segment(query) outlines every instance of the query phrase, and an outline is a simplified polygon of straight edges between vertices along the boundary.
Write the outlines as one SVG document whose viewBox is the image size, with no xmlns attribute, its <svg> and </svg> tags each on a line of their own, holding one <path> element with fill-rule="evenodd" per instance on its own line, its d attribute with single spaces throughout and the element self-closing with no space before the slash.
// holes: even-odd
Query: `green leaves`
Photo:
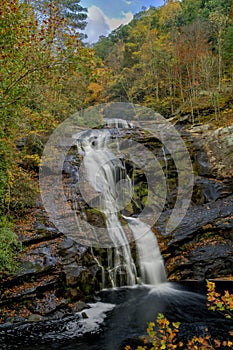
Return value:
<svg viewBox="0 0 233 350">
<path fill-rule="evenodd" d="M 229 318 L 233 317 L 233 295 L 231 294 L 227 291 L 225 291 L 224 295 L 221 295 L 215 291 L 215 283 L 207 280 L 207 291 L 208 289 L 207 298 L 208 302 L 207 307 L 208 305 L 209 310 L 220 312 L 222 314 L 227 318 Z"/>
<path fill-rule="evenodd" d="M 137 14 L 129 24 L 120 28 L 112 33 L 107 37 L 102 37 L 94 47 L 96 51 L 104 60 L 113 73 L 112 77 L 108 86 L 107 95 L 110 99 L 121 100 L 142 104 L 159 112 L 166 117 L 170 117 L 179 110 L 184 114 L 189 115 L 192 123 L 196 122 L 196 117 L 200 123 L 200 112 L 203 108 L 215 110 L 214 114 L 209 116 L 210 120 L 213 116 L 218 121 L 222 116 L 222 111 L 216 111 L 215 103 L 210 102 L 204 97 L 203 92 L 207 95 L 211 96 L 217 92 L 230 91 L 232 80 L 232 21 L 230 11 L 232 1 L 226 0 L 222 1 L 214 0 L 184 0 L 182 1 L 166 1 L 164 6 L 157 8 L 152 7 Z"/>
<path fill-rule="evenodd" d="M 1 216 L 0 219 L 0 273 L 5 272 L 14 272 L 16 268 L 15 257 L 17 252 L 21 247 L 21 246 L 17 239 L 17 235 L 14 233 L 13 229 L 13 225 L 9 222 L 5 216 Z"/>
<path fill-rule="evenodd" d="M 187 344 L 185 344 L 181 341 L 179 341 L 177 336 L 179 332 L 180 322 L 170 322 L 163 314 L 159 313 L 157 316 L 156 323 L 152 322 L 148 324 L 147 332 L 149 339 L 144 339 L 145 347 L 138 346 L 136 350 L 148 350 L 146 349 L 155 350 L 181 349 L 194 350 L 214 350 L 222 347 L 231 348 L 233 344 L 231 341 L 220 341 L 216 339 L 211 339 L 211 337 L 208 333 L 208 329 L 206 328 L 204 337 L 195 336 L 187 341 Z M 218 311 L 224 314 L 226 318 L 231 318 L 233 309 L 233 295 L 226 291 L 222 296 L 215 291 L 215 283 L 207 280 L 207 287 L 208 291 L 207 295 L 208 305 L 209 310 Z M 132 350 L 130 346 L 126 346 L 125 350 Z M 229 331 L 230 335 L 233 332 Z"/>
</svg>

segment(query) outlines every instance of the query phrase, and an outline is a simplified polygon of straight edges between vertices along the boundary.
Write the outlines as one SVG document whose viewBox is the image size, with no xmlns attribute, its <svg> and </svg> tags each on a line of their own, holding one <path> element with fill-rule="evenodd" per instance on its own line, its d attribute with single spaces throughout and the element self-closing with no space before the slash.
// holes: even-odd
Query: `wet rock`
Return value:
<svg viewBox="0 0 233 350">
<path fill-rule="evenodd" d="M 35 314 L 31 314 L 28 318 L 28 322 L 38 322 L 43 320 L 43 317 L 41 315 Z"/>
<path fill-rule="evenodd" d="M 66 159 L 63 165 L 63 169 L 62 170 L 63 174 L 73 175 L 77 169 L 76 170 L 72 164 L 71 164 L 70 160 L 67 161 Z"/>
<path fill-rule="evenodd" d="M 34 228 L 30 230 L 24 230 L 24 232 L 22 235 L 22 239 L 21 239 L 23 246 L 25 246 L 27 247 L 31 245 L 39 243 L 44 242 L 55 239 L 62 236 L 62 234 L 52 227 L 46 227 L 42 228 Z"/>
<path fill-rule="evenodd" d="M 73 313 L 77 313 L 82 311 L 82 310 L 90 308 L 90 306 L 84 302 L 80 300 L 74 304 L 71 309 Z"/>
<path fill-rule="evenodd" d="M 233 218 L 231 217 L 227 218 L 225 218 L 221 219 L 221 218 L 216 221 L 216 228 L 219 230 L 229 230 L 229 239 L 230 237 L 233 241 Z"/>
<path fill-rule="evenodd" d="M 199 175 L 210 175 L 215 176 L 219 178 L 228 178 L 232 177 L 233 161 L 233 125 L 224 128 L 220 128 L 216 130 L 212 130 L 207 132 L 201 137 L 197 133 L 195 136 L 197 141 L 196 145 L 197 149 L 197 155 L 196 159 L 199 166 Z"/>
<path fill-rule="evenodd" d="M 197 126 L 189 130 L 181 131 L 187 143 L 193 163 L 195 175 L 195 184 L 193 193 L 192 202 L 185 216 L 180 224 L 170 236 L 165 238 L 166 242 L 163 252 L 165 257 L 168 274 L 170 279 L 196 279 L 201 280 L 207 278 L 223 277 L 232 275 L 232 265 L 233 247 L 232 243 L 233 235 L 233 164 L 233 125 L 215 130 L 210 128 Z M 166 223 L 171 214 L 172 210 L 165 210 L 159 219 L 157 224 L 157 228 L 162 235 L 165 231 Z"/>
<path fill-rule="evenodd" d="M 57 258 L 56 257 L 48 256 L 47 255 L 45 262 L 46 267 L 55 266 L 56 266 L 57 262 Z"/>
<path fill-rule="evenodd" d="M 61 260 L 61 264 L 65 267 L 66 265 L 70 265 L 76 262 L 75 261 L 76 254 L 71 254 L 73 255 L 66 256 Z"/>
<path fill-rule="evenodd" d="M 59 254 L 62 256 L 66 254 L 67 250 L 68 249 L 74 246 L 74 241 L 69 238 L 64 238 L 59 247 Z"/>
<path fill-rule="evenodd" d="M 185 241 L 192 239 L 196 235 L 201 233 L 199 230 L 204 226 L 208 224 L 213 224 L 213 227 L 219 218 L 227 218 L 231 216 L 233 212 L 233 195 L 223 199 L 220 199 L 214 202 L 209 202 L 205 204 L 197 206 L 190 207 L 181 223 L 175 230 L 172 234 L 168 245 L 180 244 Z M 171 214 L 171 211 L 167 211 L 162 214 L 157 226 L 162 234 L 165 230 L 165 226 L 167 219 Z"/>
<path fill-rule="evenodd" d="M 233 248 L 231 243 L 226 243 L 221 242 L 214 244 L 208 244 L 202 247 L 198 247 L 191 252 L 188 256 L 188 258 L 193 268 L 192 278 L 197 279 L 202 279 L 211 278 L 212 276 L 216 276 L 220 275 L 222 276 L 226 276 L 230 275 L 233 270 Z"/>
<path fill-rule="evenodd" d="M 85 267 L 80 266 L 76 263 L 72 263 L 74 264 L 67 265 L 64 267 L 64 271 L 66 274 L 66 282 L 67 286 L 72 286 L 70 287 L 77 285 L 80 279 L 83 272 L 87 272 L 89 270 Z"/>
<path fill-rule="evenodd" d="M 12 323 L 21 323 L 25 322 L 25 318 L 21 317 L 14 317 L 12 321 Z"/>
<path fill-rule="evenodd" d="M 88 249 L 89 248 L 85 246 L 75 242 L 75 241 L 67 237 L 63 239 L 63 240 L 59 246 L 59 255 L 62 256 L 63 260 L 62 261 L 63 264 L 67 265 L 67 262 L 65 262 L 71 258 L 74 258 L 75 256 L 81 258 L 84 256 Z"/>
<path fill-rule="evenodd" d="M 56 311 L 60 310 L 67 305 L 67 304 L 66 300 L 57 298 L 55 294 L 51 291 L 50 293 L 46 292 L 43 295 L 37 296 L 31 301 L 27 303 L 26 304 L 28 309 L 34 314 L 38 314 L 44 316 L 52 315 L 56 313 Z"/>
<path fill-rule="evenodd" d="M 195 183 L 199 185 L 202 193 L 205 199 L 205 201 L 209 202 L 210 201 L 215 201 L 221 197 L 222 196 L 223 186 L 222 182 L 219 181 L 215 179 L 210 179 L 202 177 L 198 177 L 195 179 Z"/>
<path fill-rule="evenodd" d="M 63 242 L 61 244 L 59 248 L 59 254 L 62 256 L 61 263 L 64 267 L 64 265 L 69 265 L 75 263 L 76 257 L 76 255 L 79 255 L 80 250 L 76 243 L 75 242 L 68 238 L 65 238 Z"/>
</svg>

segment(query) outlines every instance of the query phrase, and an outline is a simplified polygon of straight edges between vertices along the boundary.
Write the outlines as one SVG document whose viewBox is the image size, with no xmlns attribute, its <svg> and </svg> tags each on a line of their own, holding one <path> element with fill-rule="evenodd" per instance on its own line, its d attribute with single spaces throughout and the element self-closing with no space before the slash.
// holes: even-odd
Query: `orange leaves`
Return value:
<svg viewBox="0 0 233 350">
<path fill-rule="evenodd" d="M 147 333 L 149 337 L 149 340 L 145 339 L 144 343 L 145 347 L 138 346 L 136 350 L 166 350 L 170 349 L 172 350 L 176 349 L 195 350 L 213 350 L 218 349 L 223 347 L 228 348 L 232 348 L 233 342 L 229 340 L 221 341 L 216 339 L 212 339 L 208 332 L 208 328 L 205 329 L 205 336 L 201 337 L 195 336 L 187 341 L 187 345 L 177 339 L 177 336 L 179 331 L 180 323 L 178 322 L 171 322 L 162 314 L 158 314 L 156 322 L 156 325 L 153 321 L 148 324 Z M 219 311 L 225 315 L 225 317 L 231 317 L 233 309 L 233 295 L 226 290 L 223 296 L 215 291 L 215 283 L 213 282 L 207 281 L 208 295 L 207 293 L 208 306 L 210 310 Z M 132 350 L 131 346 L 126 346 L 125 350 Z M 233 331 L 229 331 L 229 335 L 233 335 Z M 149 347 L 146 345 L 149 344 Z"/>
<path fill-rule="evenodd" d="M 1 6 L 0 20 L 1 52 L 1 58 L 0 75 L 2 84 L 0 91 L 0 103 L 6 116 L 10 121 L 9 129 L 12 134 L 16 124 L 21 126 L 17 129 L 23 134 L 33 129 L 47 130 L 51 127 L 56 127 L 58 122 L 71 115 L 84 105 L 91 103 L 99 98 L 108 75 L 105 71 L 102 61 L 97 57 L 92 49 L 82 46 L 79 33 L 67 29 L 68 18 L 64 17 L 57 2 L 44 2 L 40 20 L 36 18 L 38 12 L 30 6 L 29 2 L 9 1 L 3 0 Z M 13 118 L 11 109 L 13 105 L 17 117 Z M 96 84 L 94 88 L 90 87 L 90 83 Z M 28 109 L 27 113 L 23 113 L 26 107 Z"/>
<path fill-rule="evenodd" d="M 187 350 L 213 350 L 215 349 L 209 341 L 210 337 L 209 335 L 205 335 L 207 336 L 205 338 L 201 337 L 196 337 L 196 336 L 192 338 L 192 339 L 188 341 L 187 346 Z"/>
<path fill-rule="evenodd" d="M 208 303 L 207 305 L 209 309 L 209 310 L 216 311 L 220 312 L 222 314 L 227 318 L 231 318 L 233 315 L 233 295 L 228 292 L 230 291 L 225 291 L 224 295 L 218 294 L 215 290 L 215 283 L 213 282 L 207 281 L 207 287 L 208 291 L 207 296 Z"/>
<path fill-rule="evenodd" d="M 155 324 L 154 322 L 150 322 L 148 326 L 147 332 L 151 341 L 152 341 L 153 347 L 150 349 L 156 350 L 161 349 L 176 349 L 183 346 L 183 342 L 178 342 L 177 337 L 176 337 L 179 330 L 180 323 L 178 322 L 172 322 L 172 325 L 170 322 L 163 314 L 158 314 L 156 322 L 157 322 L 157 324 L 158 330 L 155 330 Z M 140 346 L 139 348 L 136 350 L 140 350 Z"/>
<path fill-rule="evenodd" d="M 229 341 L 223 341 L 223 343 L 222 343 L 224 347 L 228 347 L 231 348 L 233 344 L 233 342 Z"/>
</svg>

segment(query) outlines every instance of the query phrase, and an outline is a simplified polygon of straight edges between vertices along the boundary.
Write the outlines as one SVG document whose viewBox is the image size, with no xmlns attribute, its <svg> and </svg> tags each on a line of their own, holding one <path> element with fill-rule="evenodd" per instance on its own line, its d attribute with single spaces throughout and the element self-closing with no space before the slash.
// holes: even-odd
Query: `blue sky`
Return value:
<svg viewBox="0 0 233 350">
<path fill-rule="evenodd" d="M 128 24 L 132 19 L 134 14 L 138 13 L 142 8 L 143 6 L 147 7 L 152 6 L 158 7 L 164 4 L 164 0 L 98 0 L 81 0 L 80 5 L 88 9 L 88 23 L 85 31 L 88 36 L 88 42 L 92 43 L 97 41 L 100 35 L 107 35 L 113 30 L 118 27 L 122 24 Z"/>
</svg>

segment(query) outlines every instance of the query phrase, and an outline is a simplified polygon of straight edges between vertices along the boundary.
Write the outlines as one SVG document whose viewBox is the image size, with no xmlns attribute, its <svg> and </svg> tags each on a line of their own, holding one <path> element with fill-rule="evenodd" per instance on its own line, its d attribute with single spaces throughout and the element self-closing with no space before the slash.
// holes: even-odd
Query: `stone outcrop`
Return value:
<svg viewBox="0 0 233 350">
<path fill-rule="evenodd" d="M 233 250 L 232 246 L 233 232 L 233 180 L 232 176 L 233 166 L 233 126 L 215 130 L 207 126 L 199 126 L 188 129 L 183 127 L 179 129 L 189 149 L 193 163 L 195 178 L 195 184 L 192 202 L 183 221 L 170 236 L 164 236 L 164 227 L 170 214 L 176 198 L 176 190 L 177 180 L 175 176 L 174 164 L 165 149 L 161 149 L 161 143 L 153 137 L 139 130 L 127 130 L 122 132 L 122 137 L 129 138 L 133 135 L 134 140 L 142 144 L 156 154 L 163 169 L 170 173 L 168 182 L 169 194 L 164 210 L 155 228 L 170 280 L 203 280 L 207 278 L 226 278 L 231 276 L 233 268 Z M 24 248 L 19 258 L 19 269 L 16 275 L 3 277 L 0 287 L 0 307 L 2 311 L 1 322 L 20 323 L 25 321 L 36 322 L 60 319 L 68 315 L 73 315 L 81 309 L 87 307 L 85 303 L 94 295 L 95 291 L 102 288 L 102 271 L 99 262 L 104 265 L 106 258 L 105 250 L 93 251 L 90 247 L 81 245 L 76 241 L 63 236 L 49 221 L 43 208 L 39 206 L 30 213 L 28 223 L 18 226 L 19 237 Z M 73 195 L 73 182 L 77 181 L 77 165 L 80 160 L 69 154 L 65 162 L 63 171 L 66 187 L 65 191 L 69 201 Z M 147 193 L 146 185 L 141 186 L 145 181 L 145 177 L 137 170 L 138 181 L 135 187 L 137 193 L 133 202 L 125 210 L 124 214 L 129 215 L 140 212 Z M 87 219 L 95 225 L 103 227 L 105 223 L 102 216 L 93 209 L 87 209 L 80 195 L 76 192 L 76 198 L 79 204 L 80 214 L 83 209 Z M 166 157 L 166 163 L 164 159 L 164 153 Z"/>
<path fill-rule="evenodd" d="M 191 128 L 183 134 L 186 140 L 193 160 L 193 165 L 195 176 L 195 182 L 193 196 L 193 200 L 184 219 L 172 235 L 166 238 L 166 242 L 163 252 L 166 262 L 169 278 L 172 280 L 192 279 L 203 280 L 207 278 L 224 278 L 232 276 L 233 266 L 233 246 L 232 242 L 233 238 L 233 125 L 215 130 L 210 127 L 205 125 Z M 166 210 L 163 214 L 157 228 L 163 236 L 163 227 L 167 217 L 171 213 Z"/>
<path fill-rule="evenodd" d="M 1 314 L 0 323 L 8 323 L 19 324 L 25 321 L 33 322 L 57 320 L 66 315 L 73 315 L 79 311 L 82 303 L 87 307 L 84 302 L 91 299 L 96 290 L 101 289 L 98 285 L 99 278 L 95 278 L 99 268 L 93 258 L 89 249 L 63 236 L 49 221 L 44 210 L 39 207 L 33 209 L 28 218 L 28 222 L 22 226 L 18 225 L 19 235 L 22 245 L 22 251 L 18 259 L 18 269 L 15 275 L 11 276 L 2 276 L 2 280 L 0 286 L 0 304 Z"/>
</svg>

